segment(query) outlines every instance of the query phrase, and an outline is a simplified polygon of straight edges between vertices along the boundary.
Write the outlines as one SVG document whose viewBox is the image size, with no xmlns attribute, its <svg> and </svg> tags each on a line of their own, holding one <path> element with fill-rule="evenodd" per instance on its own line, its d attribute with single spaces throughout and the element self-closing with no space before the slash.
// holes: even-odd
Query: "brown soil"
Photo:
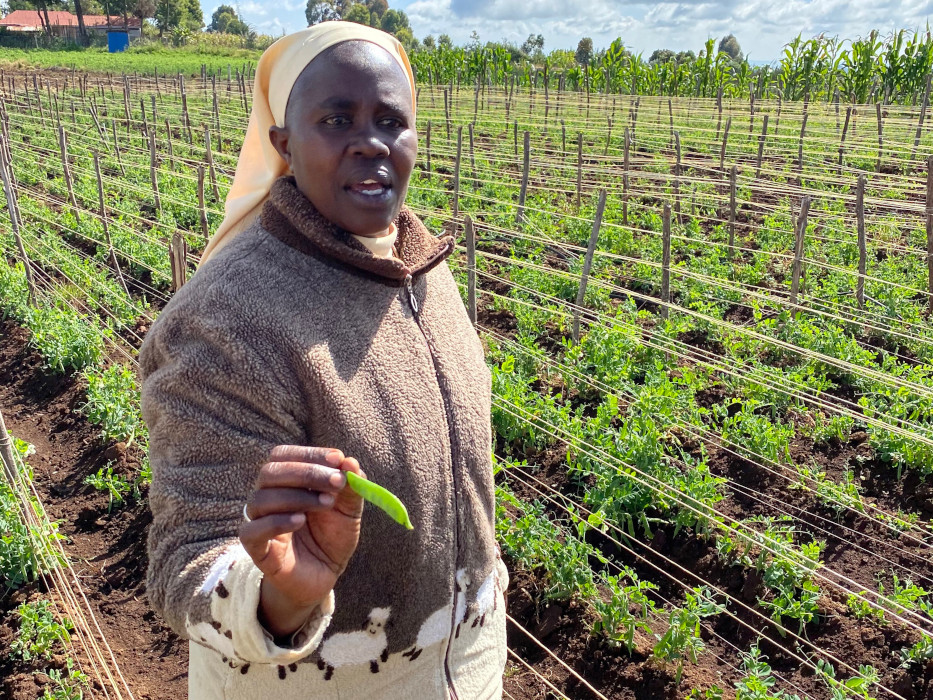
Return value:
<svg viewBox="0 0 933 700">
<path fill-rule="evenodd" d="M 66 549 L 98 621 L 136 699 L 167 700 L 187 695 L 187 646 L 159 621 L 146 602 L 144 581 L 146 565 L 145 539 L 150 516 L 144 500 L 108 512 L 108 497 L 83 483 L 85 477 L 112 460 L 116 472 L 135 473 L 138 457 L 121 445 L 102 445 L 97 432 L 77 411 L 84 398 L 84 388 L 77 379 L 45 373 L 40 357 L 26 346 L 27 333 L 9 322 L 0 323 L 0 408 L 11 434 L 36 446 L 36 454 L 30 459 L 36 487 L 51 519 L 61 521 L 61 530 L 68 538 Z M 63 667 L 64 657 L 56 657 L 51 664 L 33 664 L 11 661 L 4 652 L 0 657 L 0 699 L 32 700 L 41 694 L 46 677 L 31 671 L 51 666 Z M 45 591 L 41 583 L 0 595 L 0 649 L 6 649 L 19 627 L 14 608 L 20 603 Z"/>
</svg>

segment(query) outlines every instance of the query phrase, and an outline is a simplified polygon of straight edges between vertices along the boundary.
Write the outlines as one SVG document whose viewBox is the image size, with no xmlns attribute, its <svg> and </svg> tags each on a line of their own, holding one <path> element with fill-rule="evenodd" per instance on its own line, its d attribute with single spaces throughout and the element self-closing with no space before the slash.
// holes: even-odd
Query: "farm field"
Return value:
<svg viewBox="0 0 933 700">
<path fill-rule="evenodd" d="M 451 263 L 476 322 L 493 374 L 498 537 L 510 569 L 509 698 L 933 698 L 933 480 L 933 174 L 933 137 L 924 107 L 587 93 L 520 85 L 423 84 L 419 93 L 420 156 L 407 201 L 434 231 L 456 231 L 460 245 Z M 27 466 L 11 487 L 0 486 L 0 643 L 0 697 L 130 697 L 168 699 L 184 692 L 185 647 L 147 610 L 143 591 L 148 465 L 133 362 L 147 328 L 178 286 L 193 273 L 204 241 L 218 224 L 249 108 L 249 79 L 237 66 L 195 78 L 8 69 L 0 73 L 0 159 L 7 205 L 0 214 L 0 310 L 0 408 Z"/>
</svg>

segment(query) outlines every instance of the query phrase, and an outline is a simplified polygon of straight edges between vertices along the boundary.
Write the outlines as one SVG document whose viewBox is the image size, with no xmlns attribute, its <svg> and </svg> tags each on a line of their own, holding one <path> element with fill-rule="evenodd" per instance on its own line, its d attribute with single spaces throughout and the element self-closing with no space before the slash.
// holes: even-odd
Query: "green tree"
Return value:
<svg viewBox="0 0 933 700">
<path fill-rule="evenodd" d="M 181 22 L 183 26 L 191 31 L 200 31 L 204 26 L 204 21 L 203 12 L 199 0 L 182 0 L 181 4 L 183 12 Z"/>
<path fill-rule="evenodd" d="M 539 57 L 543 51 L 545 41 L 543 35 L 539 34 L 535 35 L 531 33 L 528 38 L 522 45 L 521 48 L 522 53 L 530 57 Z"/>
<path fill-rule="evenodd" d="M 333 4 L 328 0 L 308 0 L 305 12 L 308 27 L 322 22 L 339 18 Z"/>
<path fill-rule="evenodd" d="M 358 3 L 351 6 L 343 18 L 346 21 L 354 22 L 365 25 L 371 25 L 372 14 L 368 8 L 363 3 Z"/>
<path fill-rule="evenodd" d="M 593 43 L 592 39 L 588 37 L 584 37 L 579 42 L 575 54 L 575 59 L 576 63 L 582 66 L 588 64 L 592 58 L 593 54 Z"/>
<path fill-rule="evenodd" d="M 140 20 L 141 25 L 144 20 L 152 18 L 155 16 L 156 8 L 156 0 L 136 0 L 130 4 L 130 11 L 132 15 Z"/>
<path fill-rule="evenodd" d="M 438 38 L 438 45 L 441 47 L 448 48 L 448 49 L 452 47 L 452 40 L 450 36 L 446 34 L 441 34 Z"/>
<path fill-rule="evenodd" d="M 433 35 L 427 35 L 422 41 L 424 48 L 428 50 L 434 50 L 436 47 L 436 43 Z"/>
<path fill-rule="evenodd" d="M 403 11 L 390 9 L 385 12 L 381 19 L 381 28 L 382 30 L 397 36 L 400 30 L 405 29 L 410 29 L 409 20 L 407 16 Z"/>
<path fill-rule="evenodd" d="M 693 63 L 696 59 L 696 55 L 691 49 L 686 51 L 681 51 L 676 54 L 675 60 L 678 65 L 684 63 Z"/>
<path fill-rule="evenodd" d="M 387 0 L 365 0 L 364 4 L 377 19 L 381 20 L 384 14 L 389 8 Z"/>
<path fill-rule="evenodd" d="M 675 60 L 676 56 L 675 51 L 668 49 L 655 49 L 649 57 L 649 63 L 656 64 L 664 64 Z"/>
<path fill-rule="evenodd" d="M 156 0 L 154 18 L 161 38 L 165 32 L 176 32 L 180 30 L 184 32 L 198 31 L 204 26 L 203 13 L 200 6 L 199 0 Z"/>
<path fill-rule="evenodd" d="M 227 31 L 227 27 L 232 20 L 238 19 L 238 14 L 235 8 L 229 5 L 222 4 L 213 12 L 210 25 L 208 27 L 209 30 L 215 32 L 223 32 Z"/>
<path fill-rule="evenodd" d="M 718 47 L 718 51 L 729 55 L 731 59 L 737 62 L 741 62 L 744 57 L 739 43 L 733 34 L 729 34 L 729 35 L 721 39 Z"/>
</svg>

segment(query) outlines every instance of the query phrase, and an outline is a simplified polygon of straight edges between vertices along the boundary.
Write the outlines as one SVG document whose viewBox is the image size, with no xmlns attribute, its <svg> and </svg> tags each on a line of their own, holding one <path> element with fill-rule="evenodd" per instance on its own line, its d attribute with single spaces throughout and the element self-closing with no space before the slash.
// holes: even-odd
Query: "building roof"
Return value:
<svg viewBox="0 0 933 700">
<path fill-rule="evenodd" d="M 42 29 L 43 23 L 39 11 L 33 10 L 17 10 L 10 13 L 0 20 L 0 26 L 12 28 L 29 28 Z M 77 16 L 67 11 L 48 11 L 50 26 L 55 27 L 78 27 Z M 84 21 L 86 28 L 105 28 L 108 24 L 108 17 L 103 15 L 92 15 L 84 14 Z M 116 29 L 123 28 L 123 16 L 111 16 L 109 24 Z M 136 17 L 128 17 L 128 24 L 130 28 L 140 28 L 140 20 Z"/>
</svg>

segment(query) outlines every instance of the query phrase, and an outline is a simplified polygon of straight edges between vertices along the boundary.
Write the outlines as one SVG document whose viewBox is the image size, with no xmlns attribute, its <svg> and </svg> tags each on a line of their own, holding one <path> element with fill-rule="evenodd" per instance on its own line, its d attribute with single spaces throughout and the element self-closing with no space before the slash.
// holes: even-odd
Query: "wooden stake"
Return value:
<svg viewBox="0 0 933 700">
<path fill-rule="evenodd" d="M 798 225 L 795 235 L 795 243 L 794 256 L 792 270 L 792 279 L 790 297 L 790 303 L 795 306 L 797 305 L 798 295 L 800 289 L 802 272 L 806 230 L 808 221 L 808 213 L 811 200 L 809 196 L 803 196 L 800 206 L 800 213 L 798 219 Z"/>
<path fill-rule="evenodd" d="M 123 76 L 124 80 L 123 91 L 124 102 L 125 120 L 127 135 L 130 134 L 131 123 L 132 119 L 129 100 L 129 84 L 126 76 Z"/>
<path fill-rule="evenodd" d="M 476 278 L 476 246 L 474 225 L 471 218 L 468 214 L 465 218 L 466 247 L 467 253 L 467 288 L 468 294 L 467 309 L 469 317 L 474 326 L 477 322 Z"/>
<path fill-rule="evenodd" d="M 426 127 L 426 169 L 429 174 L 431 171 L 431 136 L 432 122 L 428 119 Z"/>
<path fill-rule="evenodd" d="M 460 175 L 462 152 L 462 136 L 463 126 L 457 126 L 457 146 L 454 173 L 454 190 L 453 213 L 453 220 L 454 230 L 456 230 L 459 211 Z"/>
<path fill-rule="evenodd" d="M 524 131 L 523 136 L 523 170 L 518 209 L 516 215 L 516 225 L 521 226 L 524 222 L 524 209 L 526 200 L 529 177 L 530 155 L 530 131 Z"/>
<path fill-rule="evenodd" d="M 727 118 L 724 130 L 720 153 L 720 162 L 719 167 L 720 171 L 724 171 L 724 162 L 726 154 L 728 139 L 732 121 L 731 116 L 727 117 Z"/>
<path fill-rule="evenodd" d="M 760 177 L 761 166 L 762 162 L 763 152 L 767 135 L 769 116 L 768 114 L 763 114 L 763 123 L 762 130 L 759 136 L 758 143 L 758 148 L 756 164 L 756 180 Z"/>
<path fill-rule="evenodd" d="M 927 76 L 923 99 L 911 155 L 911 160 L 914 159 L 920 141 L 927 110 L 929 106 L 931 87 L 931 79 L 933 79 L 933 74 L 928 74 Z"/>
<path fill-rule="evenodd" d="M 578 343 L 580 338 L 580 325 L 582 310 L 584 305 L 586 289 L 599 234 L 606 201 L 606 189 L 600 189 L 599 197 L 591 235 L 589 240 L 574 310 L 572 334 L 574 342 Z"/>
<path fill-rule="evenodd" d="M 671 299 L 670 292 L 671 236 L 671 208 L 670 204 L 665 204 L 663 210 L 662 265 L 661 296 L 661 303 L 660 314 L 663 319 L 669 319 L 669 307 Z"/>
<path fill-rule="evenodd" d="M 74 192 L 72 179 L 68 157 L 67 148 L 67 140 L 64 128 L 59 125 L 59 142 L 64 175 L 65 180 L 70 202 L 74 210 L 75 219 L 80 221 L 80 215 Z"/>
<path fill-rule="evenodd" d="M 127 285 L 121 271 L 112 241 L 108 223 L 104 199 L 103 188 L 98 152 L 94 150 L 93 155 L 94 166 L 97 182 L 99 201 L 99 213 L 108 249 L 117 279 L 128 298 L 130 295 Z"/>
<path fill-rule="evenodd" d="M 221 128 L 218 98 L 215 84 L 213 95 L 213 109 L 216 133 L 218 134 L 217 146 L 219 154 L 223 152 L 223 141 Z"/>
<path fill-rule="evenodd" d="M 865 222 L 864 197 L 866 184 L 866 179 L 865 175 L 860 175 L 857 182 L 856 201 L 856 209 L 859 253 L 858 274 L 858 278 L 856 292 L 856 296 L 858 308 L 863 309 L 865 306 L 865 281 L 867 258 L 867 246 Z"/>
<path fill-rule="evenodd" d="M 220 201 L 220 197 L 211 145 L 211 137 L 209 128 L 205 127 L 204 135 L 206 156 L 206 161 L 208 165 L 208 170 L 214 199 L 215 203 Z"/>
<path fill-rule="evenodd" d="M 120 167 L 121 173 L 124 178 L 126 177 L 126 172 L 122 162 L 122 158 L 118 142 L 115 118 L 111 120 L 113 140 L 113 144 L 119 167 Z"/>
<path fill-rule="evenodd" d="M 878 150 L 876 164 L 876 173 L 881 171 L 882 156 L 883 154 L 883 132 L 882 107 L 880 103 L 876 103 L 876 114 L 878 143 Z"/>
<path fill-rule="evenodd" d="M 722 101 L 723 93 L 723 89 L 721 85 L 717 91 L 717 112 L 718 110 L 716 133 L 716 140 L 718 141 L 720 132 L 722 125 L 723 105 Z"/>
<path fill-rule="evenodd" d="M 171 128 L 168 118 L 166 118 L 165 121 L 168 145 L 169 157 L 169 165 L 171 170 L 174 171 L 174 161 L 173 140 Z"/>
<path fill-rule="evenodd" d="M 582 187 L 582 166 L 583 154 L 582 150 L 583 144 L 583 139 L 582 132 L 578 132 L 577 143 L 577 162 L 576 185 L 576 209 L 578 213 L 581 207 Z"/>
<path fill-rule="evenodd" d="M 199 215 L 202 234 L 207 242 L 209 239 L 209 232 L 208 221 L 206 213 L 204 185 L 205 179 L 205 169 L 203 165 L 198 165 L 198 193 Z"/>
<path fill-rule="evenodd" d="M 146 138 L 150 137 L 149 127 L 145 105 L 145 101 L 142 97 L 140 100 L 142 120 L 143 120 L 143 127 Z"/>
<path fill-rule="evenodd" d="M 797 185 L 801 187 L 802 181 L 803 159 L 803 148 L 806 129 L 808 118 L 808 111 L 804 109 L 798 143 L 797 176 Z"/>
<path fill-rule="evenodd" d="M 2 461 L 5 475 L 8 483 L 12 489 L 17 482 L 19 470 L 11 436 L 8 432 L 1 411 L 0 414 L 0 461 Z"/>
<path fill-rule="evenodd" d="M 155 138 L 151 138 L 150 141 L 150 169 L 151 181 L 154 197 L 154 201 L 157 212 L 161 215 L 162 210 L 158 186 L 156 148 Z"/>
<path fill-rule="evenodd" d="M 737 191 L 737 167 L 733 165 L 730 172 L 730 200 L 729 223 L 729 233 L 728 256 L 730 261 L 734 258 L 735 248 L 736 209 Z"/>
<path fill-rule="evenodd" d="M 674 132 L 674 140 L 676 157 L 673 188 L 674 192 L 675 210 L 679 224 L 681 217 L 680 186 L 680 179 L 682 171 L 681 158 L 681 145 L 679 132 Z"/>
<path fill-rule="evenodd" d="M 847 107 L 844 125 L 841 136 L 840 144 L 838 152 L 838 171 L 841 175 L 844 155 L 844 146 L 852 115 L 852 106 Z"/>
<path fill-rule="evenodd" d="M 450 132 L 451 127 L 450 106 L 450 100 L 451 96 L 449 94 L 448 89 L 444 89 L 444 94 L 445 118 L 446 124 L 446 128 L 447 140 L 449 143 L 451 135 Z"/>
<path fill-rule="evenodd" d="M 470 162 L 471 170 L 471 185 L 473 189 L 476 189 L 478 184 L 477 179 L 475 162 L 474 139 L 474 126 L 472 122 L 468 126 Z"/>
<path fill-rule="evenodd" d="M 21 260 L 23 264 L 27 282 L 28 302 L 31 307 L 37 307 L 37 295 L 35 281 L 32 270 L 30 260 L 27 254 L 21 235 L 19 212 L 18 204 L 16 200 L 16 193 L 11 183 L 11 174 L 7 166 L 6 158 L 0 158 L 0 174 L 7 203 L 12 229 L 17 245 Z"/>
<path fill-rule="evenodd" d="M 186 276 L 187 272 L 186 261 L 188 250 L 187 242 L 179 232 L 175 232 L 169 247 L 170 262 L 173 282 L 172 287 L 173 292 L 179 291 L 186 282 Z"/>
</svg>

